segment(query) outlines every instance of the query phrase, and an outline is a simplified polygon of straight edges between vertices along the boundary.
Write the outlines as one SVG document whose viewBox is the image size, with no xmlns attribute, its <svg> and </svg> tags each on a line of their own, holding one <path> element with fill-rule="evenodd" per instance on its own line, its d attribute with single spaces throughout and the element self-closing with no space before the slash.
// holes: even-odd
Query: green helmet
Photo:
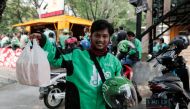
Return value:
<svg viewBox="0 0 190 109">
<path fill-rule="evenodd" d="M 131 81 L 124 77 L 113 77 L 115 78 L 111 78 L 105 81 L 102 86 L 103 96 L 103 97 L 108 105 L 112 108 L 115 109 L 121 109 L 133 106 L 137 104 L 137 97 L 135 89 Z"/>
<path fill-rule="evenodd" d="M 127 40 L 121 40 L 123 41 L 119 42 L 118 46 L 118 50 L 121 52 L 128 52 L 130 48 L 135 48 L 134 44 L 131 42 Z"/>
</svg>

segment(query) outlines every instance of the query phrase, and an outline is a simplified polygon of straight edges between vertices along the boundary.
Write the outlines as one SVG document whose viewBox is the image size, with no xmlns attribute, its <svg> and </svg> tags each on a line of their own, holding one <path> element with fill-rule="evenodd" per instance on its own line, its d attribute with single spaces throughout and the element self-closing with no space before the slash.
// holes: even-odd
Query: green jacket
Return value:
<svg viewBox="0 0 190 109">
<path fill-rule="evenodd" d="M 153 52 L 156 53 L 160 52 L 169 46 L 165 43 L 161 43 L 163 44 L 156 44 L 153 48 Z"/>
<path fill-rule="evenodd" d="M 89 39 L 89 33 L 85 33 L 83 40 L 84 39 L 90 40 Z"/>
<path fill-rule="evenodd" d="M 136 40 L 132 41 L 135 46 L 135 47 L 137 50 L 139 54 L 139 58 L 141 61 L 142 55 L 142 45 L 140 40 L 136 38 L 134 39 Z"/>
<path fill-rule="evenodd" d="M 17 46 L 19 46 L 19 48 L 21 44 L 18 38 L 17 37 L 13 37 L 11 41 L 11 45 L 12 47 Z"/>
<path fill-rule="evenodd" d="M 70 37 L 68 36 L 61 35 L 59 38 L 59 39 L 62 49 L 65 49 L 65 40 L 66 40 Z"/>
<path fill-rule="evenodd" d="M 67 74 L 66 81 L 67 79 L 66 92 L 66 96 L 65 109 L 105 109 L 105 102 L 103 98 L 101 90 L 102 90 L 102 82 L 98 72 L 95 66 L 93 61 L 90 59 L 89 52 L 86 50 L 74 49 L 73 51 L 63 54 L 59 54 L 58 50 L 53 46 L 52 46 L 48 39 L 42 49 L 48 52 L 48 59 L 50 63 L 50 65 L 57 67 L 62 67 L 67 68 Z M 97 58 L 104 73 L 106 79 L 116 76 L 120 76 L 120 74 L 122 67 L 120 62 L 116 57 L 109 53 L 108 52 L 106 56 L 98 57 Z"/>
<path fill-rule="evenodd" d="M 7 36 L 5 37 L 1 40 L 0 47 L 2 47 L 2 48 L 10 44 L 11 43 L 9 38 Z"/>
<path fill-rule="evenodd" d="M 153 52 L 156 53 L 158 53 L 160 49 L 160 45 L 157 43 L 153 48 Z"/>
<path fill-rule="evenodd" d="M 164 43 L 163 42 L 160 46 L 160 50 L 163 50 L 168 47 L 168 44 Z"/>
</svg>

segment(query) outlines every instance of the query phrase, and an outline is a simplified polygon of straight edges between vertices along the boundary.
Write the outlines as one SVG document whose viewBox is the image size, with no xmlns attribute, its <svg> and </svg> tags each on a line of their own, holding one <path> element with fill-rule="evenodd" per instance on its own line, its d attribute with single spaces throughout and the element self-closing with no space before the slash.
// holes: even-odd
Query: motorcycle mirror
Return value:
<svg viewBox="0 0 190 109">
<path fill-rule="evenodd" d="M 152 57 L 152 55 L 150 54 L 147 55 L 147 60 L 150 60 Z"/>
</svg>

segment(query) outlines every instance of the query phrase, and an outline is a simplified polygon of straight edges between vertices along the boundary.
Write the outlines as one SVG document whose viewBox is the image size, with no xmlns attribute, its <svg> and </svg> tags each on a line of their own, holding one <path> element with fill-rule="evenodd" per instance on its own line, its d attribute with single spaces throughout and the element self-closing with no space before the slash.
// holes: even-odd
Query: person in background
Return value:
<svg viewBox="0 0 190 109">
<path fill-rule="evenodd" d="M 89 40 L 90 32 L 89 33 L 89 28 L 87 27 L 85 27 L 84 30 L 85 35 L 84 35 L 83 39 L 85 39 Z"/>
<path fill-rule="evenodd" d="M 20 41 L 20 47 L 23 49 L 25 47 L 29 40 L 28 32 L 26 31 L 25 30 L 21 36 Z"/>
<path fill-rule="evenodd" d="M 127 32 L 123 30 L 125 29 L 121 26 L 120 28 L 119 26 L 119 31 L 117 37 L 117 44 L 121 41 L 126 39 L 127 36 Z"/>
<path fill-rule="evenodd" d="M 21 44 L 20 42 L 21 34 L 20 32 L 16 33 L 15 34 L 11 40 L 11 46 L 13 50 L 17 50 L 15 49 L 20 48 Z"/>
<path fill-rule="evenodd" d="M 140 61 L 142 57 L 142 45 L 140 40 L 136 38 L 135 34 L 131 31 L 128 31 L 127 34 L 127 40 L 131 41 L 135 46 L 136 50 L 134 51 L 135 50 L 131 51 L 130 50 L 130 54 L 134 54 L 133 53 L 135 54 L 137 50 L 138 54 L 138 60 L 136 61 Z"/>
<path fill-rule="evenodd" d="M 158 53 L 160 48 L 159 45 L 159 39 L 157 39 L 153 41 L 153 49 L 152 56 L 155 57 Z"/>
<path fill-rule="evenodd" d="M 114 34 L 111 36 L 110 41 L 111 39 L 112 48 L 111 46 L 111 51 L 115 56 L 117 52 L 117 46 L 118 42 L 117 44 L 118 31 L 119 31 L 118 28 L 116 28 Z"/>
<path fill-rule="evenodd" d="M 73 37 L 73 32 L 71 31 L 69 31 L 69 36 L 72 37 Z"/>
<path fill-rule="evenodd" d="M 70 37 L 69 34 L 70 34 L 69 29 L 64 29 L 63 32 L 64 33 L 60 35 L 59 40 L 60 44 L 62 49 L 65 49 L 65 40 L 69 38 Z"/>
<path fill-rule="evenodd" d="M 55 47 L 56 45 L 56 40 L 54 39 L 54 35 L 51 31 L 49 34 L 49 40 Z"/>
<path fill-rule="evenodd" d="M 160 52 L 167 48 L 168 46 L 169 45 L 165 43 L 164 38 L 160 38 L 159 41 L 159 52 Z"/>
<path fill-rule="evenodd" d="M 56 41 L 56 35 L 54 31 L 49 29 L 50 28 L 46 28 L 44 31 L 44 33 L 46 36 L 47 38 L 49 35 L 49 33 L 53 33 L 53 37 Z"/>
<path fill-rule="evenodd" d="M 9 45 L 10 43 L 10 38 L 9 37 L 5 35 L 1 35 L 1 40 L 0 47 L 3 48 Z"/>
<path fill-rule="evenodd" d="M 87 49 L 88 50 L 89 49 L 91 44 L 89 40 L 85 39 L 84 39 L 80 41 L 79 46 L 81 49 Z"/>
</svg>

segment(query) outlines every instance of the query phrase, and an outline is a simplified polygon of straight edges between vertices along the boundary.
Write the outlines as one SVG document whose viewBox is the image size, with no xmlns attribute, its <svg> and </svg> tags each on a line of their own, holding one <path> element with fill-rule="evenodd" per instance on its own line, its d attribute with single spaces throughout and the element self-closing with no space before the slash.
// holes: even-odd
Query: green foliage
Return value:
<svg viewBox="0 0 190 109">
<path fill-rule="evenodd" d="M 128 1 L 124 0 L 66 0 L 67 3 L 71 6 L 72 10 L 74 10 L 75 15 L 78 16 L 91 20 L 103 19 L 107 19 L 109 21 L 114 24 L 115 27 L 124 26 L 127 30 L 128 28 L 131 30 L 135 31 L 135 29 L 136 23 L 135 25 L 136 19 L 135 10 L 134 8 Z"/>
<path fill-rule="evenodd" d="M 1 0 L 0 7 L 0 21 L 2 17 L 2 13 L 3 13 L 6 6 L 6 4 L 7 0 Z"/>
<path fill-rule="evenodd" d="M 0 34 L 5 33 L 3 34 L 8 33 L 9 33 L 13 32 L 12 27 L 12 25 L 19 23 L 21 23 L 25 21 L 27 21 L 31 19 L 36 18 L 37 14 L 36 9 L 30 5 L 23 1 L 26 1 L 24 0 L 8 0 L 6 6 L 6 7 L 3 14 L 2 15 L 2 19 L 0 25 Z"/>
<path fill-rule="evenodd" d="M 84 18 L 88 19 L 93 21 L 99 19 L 106 19 L 109 21 L 116 27 L 122 26 L 126 28 L 126 30 L 130 30 L 135 31 L 136 21 L 135 9 L 134 8 L 128 1 L 124 0 L 65 0 L 66 3 L 69 4 L 75 15 Z M 13 31 L 12 29 L 12 25 L 26 21 L 27 21 L 31 19 L 38 18 L 38 15 L 37 10 L 39 5 L 38 2 L 44 0 L 7 0 L 7 4 L 3 14 L 2 16 L 2 20 L 0 24 L 0 34 L 3 33 L 8 33 Z M 143 24 L 145 24 L 144 20 L 143 19 Z M 145 17 L 142 18 L 145 19 Z"/>
</svg>

